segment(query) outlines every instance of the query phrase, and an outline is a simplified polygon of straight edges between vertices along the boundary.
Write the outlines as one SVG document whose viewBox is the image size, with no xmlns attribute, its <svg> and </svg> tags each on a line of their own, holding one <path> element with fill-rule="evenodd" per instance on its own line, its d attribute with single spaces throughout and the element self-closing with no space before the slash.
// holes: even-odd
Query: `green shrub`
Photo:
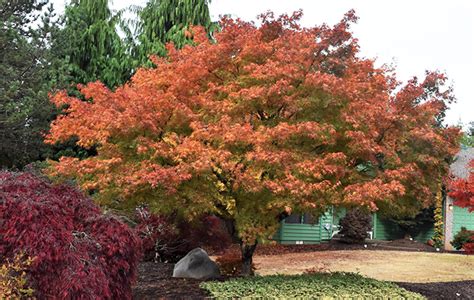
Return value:
<svg viewBox="0 0 474 300">
<path fill-rule="evenodd" d="M 234 299 L 239 298 L 252 299 L 256 298 L 277 299 L 288 298 L 311 299 L 422 299 L 426 298 L 416 293 L 411 292 L 399 287 L 393 283 L 366 278 L 360 275 L 351 273 L 321 273 L 317 274 L 293 275 L 291 276 L 279 275 L 259 277 L 243 277 L 221 282 L 203 282 L 200 287 L 209 292 L 212 298 L 221 299 Z"/>
<path fill-rule="evenodd" d="M 465 227 L 461 227 L 461 230 L 455 235 L 453 240 L 451 242 L 452 246 L 457 250 L 461 250 L 466 243 L 470 243 L 474 241 L 472 238 L 474 235 L 474 231 L 467 230 L 467 228 Z"/>
</svg>

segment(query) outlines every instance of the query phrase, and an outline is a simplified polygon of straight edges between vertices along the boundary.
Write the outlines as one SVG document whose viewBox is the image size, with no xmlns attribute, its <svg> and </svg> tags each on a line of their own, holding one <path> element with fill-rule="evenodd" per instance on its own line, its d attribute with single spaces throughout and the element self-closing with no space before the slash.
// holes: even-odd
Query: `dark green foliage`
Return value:
<svg viewBox="0 0 474 300">
<path fill-rule="evenodd" d="M 135 10 L 138 12 L 139 20 L 137 26 L 137 35 L 138 43 L 134 50 L 134 56 L 140 65 L 149 62 L 148 57 L 152 54 L 163 56 L 166 54 L 165 44 L 172 41 L 176 47 L 180 48 L 187 44 L 191 43 L 190 38 L 186 37 L 186 31 L 190 25 L 201 25 L 210 33 L 217 28 L 217 24 L 211 22 L 208 5 L 209 0 L 150 0 L 144 8 Z"/>
<path fill-rule="evenodd" d="M 109 8 L 108 0 L 73 0 L 66 8 L 64 18 L 64 27 L 56 37 L 53 47 L 60 58 L 64 59 L 63 72 L 67 73 L 68 83 L 86 83 L 99 80 L 109 87 L 113 88 L 124 83 L 130 78 L 132 70 L 132 62 L 126 44 L 118 34 L 117 29 L 121 19 L 121 14 L 113 14 Z"/>
<path fill-rule="evenodd" d="M 420 213 L 413 218 L 408 217 L 402 218 L 404 217 L 395 217 L 388 219 L 397 224 L 404 233 L 406 235 L 413 237 L 420 233 L 420 232 L 430 226 L 433 226 L 434 222 L 434 207 L 422 209 Z"/>
<path fill-rule="evenodd" d="M 0 135 L 0 168 L 11 167 L 21 168 L 29 162 L 43 158 L 47 148 L 42 141 L 42 135 L 48 128 L 54 113 L 53 106 L 49 104 L 48 93 L 51 88 L 50 80 L 51 70 L 49 53 L 46 46 L 50 41 L 51 36 L 49 32 L 55 27 L 52 7 L 41 14 L 41 10 L 49 1 L 10 1 L 0 0 Z M 37 24 L 35 28 L 30 27 L 33 21 Z"/>
<path fill-rule="evenodd" d="M 424 297 L 416 293 L 411 292 L 399 287 L 393 283 L 367 278 L 357 274 L 347 273 L 315 273 L 317 274 L 299 275 L 288 276 L 286 275 L 279 275 L 259 277 L 249 277 L 233 279 L 221 282 L 217 281 L 207 282 L 202 283 L 201 287 L 210 293 L 211 298 L 216 299 L 238 299 L 242 298 L 249 299 L 261 298 L 270 299 L 288 299 L 292 298 L 303 299 L 424 299 Z"/>
<path fill-rule="evenodd" d="M 461 230 L 455 235 L 453 240 L 451 242 L 452 246 L 457 250 L 461 250 L 466 243 L 474 243 L 474 238 L 473 240 L 474 235 L 474 231 L 469 230 L 468 231 L 466 227 L 461 227 Z"/>
<path fill-rule="evenodd" d="M 343 241 L 349 243 L 363 243 L 367 236 L 367 232 L 371 230 L 372 226 L 372 219 L 371 214 L 360 208 L 356 208 L 351 210 L 340 220 L 340 224 L 342 227 L 340 233 L 343 234 Z"/>
</svg>

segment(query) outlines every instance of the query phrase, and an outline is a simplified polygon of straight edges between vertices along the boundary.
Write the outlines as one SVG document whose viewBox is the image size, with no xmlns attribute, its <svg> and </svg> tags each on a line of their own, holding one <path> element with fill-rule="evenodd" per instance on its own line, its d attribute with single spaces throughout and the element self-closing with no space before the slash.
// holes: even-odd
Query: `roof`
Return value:
<svg viewBox="0 0 474 300">
<path fill-rule="evenodd" d="M 474 147 L 471 147 L 467 148 L 462 148 L 460 152 L 455 156 L 455 160 L 454 161 L 450 166 L 450 172 L 457 177 L 466 179 L 469 175 L 470 171 L 468 166 L 470 161 L 474 159 Z"/>
</svg>

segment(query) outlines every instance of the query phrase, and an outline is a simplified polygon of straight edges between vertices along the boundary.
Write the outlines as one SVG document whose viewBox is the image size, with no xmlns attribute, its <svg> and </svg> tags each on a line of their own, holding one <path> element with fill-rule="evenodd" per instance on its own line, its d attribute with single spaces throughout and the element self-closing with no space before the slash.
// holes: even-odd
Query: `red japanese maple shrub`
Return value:
<svg viewBox="0 0 474 300">
<path fill-rule="evenodd" d="M 158 215 L 150 213 L 146 208 L 137 208 L 137 225 L 134 229 L 136 233 L 141 239 L 142 243 L 143 260 L 147 261 L 154 260 L 166 261 L 171 260 L 176 260 L 175 258 L 180 256 L 180 253 L 175 253 L 184 247 L 179 247 L 182 241 L 179 241 L 179 232 L 171 217 L 169 216 Z"/>
<path fill-rule="evenodd" d="M 230 246 L 232 239 L 222 220 L 215 216 L 211 215 L 205 215 L 192 222 L 180 219 L 172 215 L 158 215 L 150 213 L 146 208 L 139 208 L 137 211 L 138 224 L 135 228 L 136 233 L 142 240 L 142 249 L 144 256 L 144 260 L 177 261 L 186 255 L 188 252 L 197 247 L 204 247 L 213 251 L 221 251 Z"/>
<path fill-rule="evenodd" d="M 202 216 L 194 222 L 182 222 L 178 225 L 181 235 L 188 237 L 189 243 L 194 247 L 203 247 L 214 252 L 218 252 L 228 248 L 232 243 L 232 238 L 222 219 L 213 215 L 206 215 L 208 214 Z"/>
<path fill-rule="evenodd" d="M 34 290 L 36 298 L 87 299 L 131 299 L 131 284 L 135 278 L 136 268 L 139 258 L 140 241 L 131 229 L 113 216 L 102 214 L 99 208 L 87 197 L 70 185 L 56 185 L 29 173 L 4 172 L 0 172 L 0 260 L 11 259 L 18 253 L 23 252 L 34 260 L 27 270 L 28 282 Z"/>
</svg>

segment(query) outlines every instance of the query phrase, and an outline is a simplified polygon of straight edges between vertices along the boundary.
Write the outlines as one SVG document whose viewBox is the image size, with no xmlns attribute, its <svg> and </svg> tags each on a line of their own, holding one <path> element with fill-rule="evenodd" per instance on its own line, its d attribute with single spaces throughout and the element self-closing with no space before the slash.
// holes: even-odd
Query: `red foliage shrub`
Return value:
<svg viewBox="0 0 474 300">
<path fill-rule="evenodd" d="M 474 242 L 469 242 L 471 243 L 465 243 L 463 247 L 463 248 L 466 252 L 468 254 L 472 254 L 470 255 L 474 254 Z M 471 239 L 473 239 L 474 241 L 474 237 L 473 235 Z"/>
<path fill-rule="evenodd" d="M 232 239 L 223 221 L 215 215 L 203 215 L 200 219 L 193 223 L 185 222 L 180 222 L 178 225 L 181 235 L 187 237 L 190 243 L 193 247 L 191 248 L 200 247 L 204 247 L 212 251 L 212 252 L 221 251 L 229 247 L 232 243 Z"/>
<path fill-rule="evenodd" d="M 188 252 L 197 247 L 204 247 L 213 251 L 220 251 L 228 247 L 231 243 L 231 238 L 222 220 L 215 216 L 210 215 L 206 215 L 193 222 L 189 222 L 182 220 L 178 220 L 173 216 L 163 216 L 150 213 L 146 208 L 138 208 L 137 211 L 138 224 L 135 228 L 136 233 L 142 240 L 142 250 L 144 254 L 144 260 L 176 261 L 185 256 Z"/>
<path fill-rule="evenodd" d="M 138 224 L 134 229 L 136 233 L 141 239 L 143 258 L 145 261 L 154 260 L 167 261 L 169 260 L 174 261 L 181 255 L 180 250 L 182 251 L 183 247 L 178 247 L 183 243 L 179 239 L 179 232 L 171 217 L 167 216 L 159 216 L 155 214 L 151 214 L 146 208 L 137 208 L 137 214 Z"/>
<path fill-rule="evenodd" d="M 54 185 L 45 180 L 28 173 L 0 172 L 0 259 L 10 259 L 20 252 L 35 258 L 27 272 L 29 283 L 35 291 L 35 297 L 40 298 L 83 299 L 131 299 L 131 284 L 135 277 L 139 255 L 140 241 L 131 229 L 113 216 L 101 214 L 100 209 L 88 198 L 71 186 L 63 185 Z"/>
<path fill-rule="evenodd" d="M 371 229 L 372 223 L 372 219 L 371 215 L 367 212 L 359 208 L 355 208 L 347 212 L 346 216 L 345 216 L 340 220 L 340 224 L 342 227 L 340 233 L 344 235 L 342 241 L 353 244 L 356 243 L 363 243 L 367 237 L 367 232 Z"/>
</svg>

